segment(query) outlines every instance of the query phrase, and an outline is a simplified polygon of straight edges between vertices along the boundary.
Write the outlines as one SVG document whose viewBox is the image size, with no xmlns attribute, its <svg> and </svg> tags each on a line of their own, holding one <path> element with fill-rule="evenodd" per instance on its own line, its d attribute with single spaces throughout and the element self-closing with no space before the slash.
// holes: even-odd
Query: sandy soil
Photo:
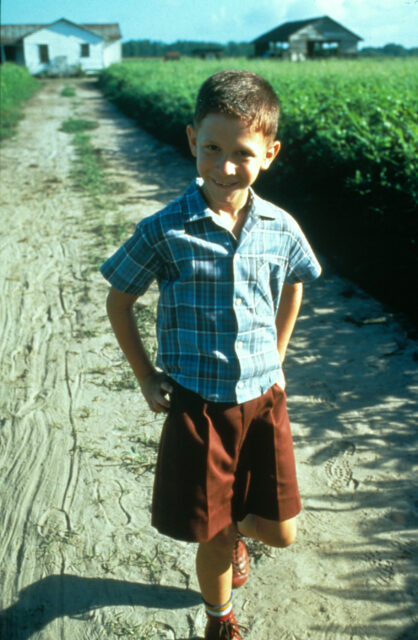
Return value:
<svg viewBox="0 0 418 640">
<path fill-rule="evenodd" d="M 159 536 L 149 524 L 153 469 L 161 423 L 146 407 L 109 330 L 104 305 L 107 286 L 94 266 L 115 248 L 98 236 L 97 218 L 88 199 L 72 188 L 69 174 L 74 154 L 70 136 L 60 131 L 61 123 L 71 115 L 99 120 L 100 127 L 91 134 L 93 143 L 108 162 L 109 180 L 124 186 L 103 217 L 102 232 L 123 219 L 122 237 L 129 235 L 138 219 L 155 211 L 180 192 L 194 175 L 193 164 L 141 131 L 106 103 L 92 83 L 78 82 L 76 99 L 60 97 L 63 81 L 50 81 L 28 104 L 16 137 L 3 145 L 1 156 L 1 204 L 2 208 L 0 318 L 1 337 L 0 420 L 0 567 L 2 638 L 9 640 L 184 639 L 202 636 L 204 621 L 194 570 L 195 547 Z M 235 594 L 235 609 L 249 640 L 371 640 L 416 638 L 418 620 L 416 534 L 418 520 L 416 434 L 417 348 L 397 319 L 348 281 L 326 268 L 322 279 L 308 288 L 287 364 L 288 394 L 304 508 L 299 520 L 299 541 L 289 550 L 271 550 L 255 543 L 251 545 L 252 573 L 249 583 Z M 143 318 L 156 299 L 155 288 L 146 296 Z"/>
</svg>

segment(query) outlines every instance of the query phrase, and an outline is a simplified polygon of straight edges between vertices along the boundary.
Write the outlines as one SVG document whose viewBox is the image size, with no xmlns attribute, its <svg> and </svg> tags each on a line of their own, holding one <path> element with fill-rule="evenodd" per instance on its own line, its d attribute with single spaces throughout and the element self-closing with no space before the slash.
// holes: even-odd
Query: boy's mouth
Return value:
<svg viewBox="0 0 418 640">
<path fill-rule="evenodd" d="M 217 187 L 228 189 L 229 188 L 236 187 L 238 184 L 238 182 L 234 181 L 236 182 L 228 183 L 220 182 L 214 179 L 213 181 Z"/>
</svg>

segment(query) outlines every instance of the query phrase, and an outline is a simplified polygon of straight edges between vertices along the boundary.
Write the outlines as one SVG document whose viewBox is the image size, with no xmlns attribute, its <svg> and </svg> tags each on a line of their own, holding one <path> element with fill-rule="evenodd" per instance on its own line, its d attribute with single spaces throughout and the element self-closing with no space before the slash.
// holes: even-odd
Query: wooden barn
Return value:
<svg viewBox="0 0 418 640">
<path fill-rule="evenodd" d="M 295 61 L 332 56 L 354 56 L 358 54 L 357 45 L 363 39 L 326 15 L 318 18 L 283 23 L 278 27 L 256 38 L 253 42 L 256 57 L 280 57 Z"/>
<path fill-rule="evenodd" d="M 202 46 L 193 50 L 193 56 L 201 59 L 208 60 L 219 59 L 223 57 L 223 48 L 220 46 L 213 46 L 209 45 L 207 46 Z"/>
<path fill-rule="evenodd" d="M 48 25 L 4 25 L 0 26 L 1 62 L 9 61 L 26 66 L 32 74 L 46 73 L 52 75 L 66 75 L 79 68 L 88 73 L 93 73 L 108 66 L 113 63 L 121 61 L 121 34 L 118 24 L 76 24 L 63 18 Z"/>
</svg>

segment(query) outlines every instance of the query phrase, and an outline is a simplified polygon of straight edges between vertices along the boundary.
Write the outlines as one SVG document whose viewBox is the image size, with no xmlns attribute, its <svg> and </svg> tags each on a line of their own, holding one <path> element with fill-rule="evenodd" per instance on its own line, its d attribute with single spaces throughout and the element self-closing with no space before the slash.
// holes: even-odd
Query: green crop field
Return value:
<svg viewBox="0 0 418 640">
<path fill-rule="evenodd" d="M 0 66 L 0 139 L 7 137 L 13 134 L 15 126 L 19 118 L 19 108 L 22 102 L 30 97 L 39 88 L 39 82 L 28 72 L 26 68 L 10 63 L 5 63 Z"/>
<path fill-rule="evenodd" d="M 389 287 L 381 272 L 381 264 L 389 255 L 401 257 L 397 265 L 397 280 L 404 280 L 418 271 L 416 244 L 417 239 L 416 208 L 418 189 L 416 164 L 418 132 L 418 63 L 417 59 L 335 60 L 295 63 L 272 60 L 227 59 L 216 61 L 204 61 L 185 58 L 171 63 L 153 59 L 131 60 L 112 66 L 101 73 L 99 81 L 104 94 L 143 127 L 165 141 L 186 150 L 185 125 L 191 121 L 194 101 L 200 84 L 211 74 L 223 68 L 248 69 L 259 73 L 271 82 L 281 100 L 282 112 L 279 137 L 282 141 L 282 151 L 267 180 L 261 182 L 267 194 L 283 204 L 293 195 L 299 201 L 308 199 L 315 210 L 315 219 L 305 219 L 302 210 L 300 218 L 314 235 L 321 250 L 326 242 L 335 242 L 335 234 L 341 234 L 341 249 L 335 250 L 337 263 L 344 252 L 350 253 L 351 261 L 367 260 L 367 267 L 382 290 Z M 372 239 L 381 247 L 371 252 Z"/>
<path fill-rule="evenodd" d="M 280 135 L 284 144 L 280 172 L 293 172 L 300 166 L 309 167 L 310 179 L 329 181 L 330 173 L 336 175 L 344 186 L 362 196 L 369 196 L 371 189 L 380 195 L 374 204 L 379 209 L 379 199 L 384 203 L 388 194 L 395 192 L 409 194 L 414 202 L 417 195 L 415 177 L 418 131 L 418 62 L 413 59 L 403 60 L 306 62 L 301 64 L 272 61 L 250 61 L 243 59 L 208 62 L 186 59 L 170 63 L 157 60 L 141 60 L 115 65 L 101 74 L 101 82 L 105 95 L 116 102 L 124 111 L 137 118 L 141 125 L 155 133 L 167 141 L 181 146 L 185 146 L 184 127 L 191 119 L 194 101 L 198 87 L 207 76 L 222 68 L 246 68 L 260 73 L 271 82 L 282 102 L 282 115 Z"/>
</svg>

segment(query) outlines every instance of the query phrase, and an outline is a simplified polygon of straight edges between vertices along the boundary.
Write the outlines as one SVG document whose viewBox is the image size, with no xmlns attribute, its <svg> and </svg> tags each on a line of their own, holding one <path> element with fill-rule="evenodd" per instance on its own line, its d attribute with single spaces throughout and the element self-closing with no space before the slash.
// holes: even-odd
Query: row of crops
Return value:
<svg viewBox="0 0 418 640">
<path fill-rule="evenodd" d="M 418 189 L 416 166 L 418 129 L 417 105 L 418 62 L 413 59 L 401 60 L 315 61 L 298 64 L 284 62 L 240 59 L 213 61 L 186 59 L 174 62 L 143 59 L 121 63 L 103 71 L 98 81 L 105 95 L 142 126 L 163 140 L 186 150 L 184 128 L 191 120 L 196 93 L 204 79 L 221 68 L 246 68 L 261 74 L 269 80 L 282 100 L 282 114 L 279 134 L 283 148 L 275 166 L 261 185 L 261 190 L 281 204 L 294 203 L 296 214 L 318 247 L 365 286 L 374 280 L 375 293 L 387 294 L 392 282 L 402 289 L 404 280 L 410 281 L 412 273 L 418 274 L 416 208 Z M 396 296 L 404 296 L 398 290 L 389 301 L 397 304 Z"/>
<path fill-rule="evenodd" d="M 39 82 L 30 74 L 26 68 L 10 63 L 5 63 L 0 66 L 0 139 L 8 137 L 13 133 L 16 124 L 19 118 L 19 109 L 22 102 L 30 97 L 39 88 Z"/>
</svg>

